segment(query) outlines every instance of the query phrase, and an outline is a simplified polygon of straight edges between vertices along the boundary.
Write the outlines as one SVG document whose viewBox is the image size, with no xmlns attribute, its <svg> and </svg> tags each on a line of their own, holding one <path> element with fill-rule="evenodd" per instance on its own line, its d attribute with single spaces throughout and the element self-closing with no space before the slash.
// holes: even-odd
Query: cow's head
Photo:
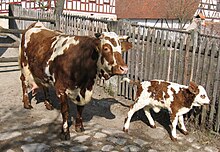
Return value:
<svg viewBox="0 0 220 152">
<path fill-rule="evenodd" d="M 194 94 L 195 94 L 195 98 L 193 102 L 193 106 L 200 106 L 205 104 L 209 104 L 210 103 L 210 99 L 209 99 L 206 91 L 203 86 L 199 85 L 198 86 L 195 82 L 191 81 L 189 84 L 189 91 Z"/>
<path fill-rule="evenodd" d="M 96 37 L 99 38 L 101 43 L 100 44 L 99 52 L 100 56 L 98 62 L 99 77 L 104 77 L 105 79 L 109 79 L 111 76 L 116 75 L 121 75 L 126 74 L 128 70 L 128 66 L 125 64 L 121 54 L 122 54 L 122 51 L 126 51 L 132 47 L 132 45 L 129 41 L 128 43 L 128 37 L 126 36 L 119 37 L 116 33 L 112 32 L 103 32 L 102 34 L 98 33 L 97 32 Z"/>
</svg>

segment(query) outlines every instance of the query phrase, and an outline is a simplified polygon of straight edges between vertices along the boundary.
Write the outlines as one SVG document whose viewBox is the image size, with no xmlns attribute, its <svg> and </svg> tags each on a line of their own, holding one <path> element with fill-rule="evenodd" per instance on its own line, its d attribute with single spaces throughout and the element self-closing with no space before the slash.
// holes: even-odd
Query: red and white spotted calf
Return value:
<svg viewBox="0 0 220 152">
<path fill-rule="evenodd" d="M 155 112 L 159 112 L 161 108 L 169 109 L 168 110 L 170 114 L 170 119 L 172 126 L 171 138 L 174 142 L 177 140 L 176 131 L 176 127 L 179 120 L 181 132 L 182 131 L 184 135 L 188 134 L 188 133 L 184 124 L 184 120 L 183 115 L 190 111 L 193 106 L 199 106 L 211 103 L 209 99 L 205 90 L 202 86 L 195 83 L 191 81 L 188 86 L 178 84 L 161 80 L 143 81 L 144 82 L 133 81 L 127 78 L 123 78 L 122 82 L 126 81 L 126 82 L 137 85 L 136 99 L 134 104 L 131 106 L 123 128 L 124 131 L 127 132 L 129 127 L 131 118 L 135 112 L 143 108 L 146 115 L 152 128 L 156 128 L 155 123 L 150 113 L 151 107 Z"/>
<path fill-rule="evenodd" d="M 96 75 L 98 75 L 107 79 L 114 75 L 119 75 L 126 74 L 128 69 L 127 65 L 125 64 L 121 55 L 122 51 L 126 51 L 131 48 L 131 44 L 126 36 L 119 37 L 115 32 L 110 32 L 96 33 L 96 37 L 67 35 L 58 31 L 55 31 L 45 28 L 43 24 L 38 22 L 31 25 L 22 35 L 20 48 L 19 63 L 21 70 L 21 76 L 20 78 L 22 83 L 24 107 L 28 109 L 32 108 L 32 107 L 28 98 L 28 88 L 34 90 L 39 87 L 47 88 L 50 86 L 54 87 L 57 96 L 61 104 L 61 110 L 63 121 L 61 139 L 68 140 L 70 137 L 68 121 L 69 117 L 69 108 L 67 100 L 69 99 L 77 105 L 77 113 L 75 126 L 75 130 L 80 132 L 84 130 L 82 119 L 82 112 L 85 104 L 91 101 L 94 83 L 95 83 Z"/>
</svg>

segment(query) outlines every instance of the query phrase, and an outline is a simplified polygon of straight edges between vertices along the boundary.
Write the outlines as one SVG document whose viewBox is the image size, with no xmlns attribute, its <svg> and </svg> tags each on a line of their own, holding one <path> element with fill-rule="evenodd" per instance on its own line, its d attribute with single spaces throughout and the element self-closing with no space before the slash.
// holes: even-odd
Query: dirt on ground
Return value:
<svg viewBox="0 0 220 152">
<path fill-rule="evenodd" d="M 129 132 L 125 134 L 122 130 L 125 117 L 126 118 L 129 107 L 132 103 L 131 101 L 119 96 L 113 97 L 107 94 L 102 87 L 96 86 L 92 101 L 87 105 L 85 107 L 83 114 L 83 121 L 86 131 L 82 133 L 76 133 L 74 129 L 74 119 L 76 106 L 70 102 L 70 108 L 73 124 L 71 127 L 71 137 L 70 141 L 60 141 L 59 134 L 61 130 L 62 118 L 60 112 L 59 102 L 51 89 L 50 93 L 55 109 L 51 111 L 47 110 L 44 105 L 41 93 L 31 99 L 32 103 L 33 109 L 29 110 L 23 108 L 22 97 L 21 83 L 19 79 L 20 73 L 17 62 L 2 62 L 0 65 L 0 145 L 0 151 L 15 152 L 25 151 L 26 152 L 39 151 L 53 151 L 57 152 L 72 151 L 147 151 L 154 152 L 167 151 L 177 152 L 181 151 L 192 152 L 199 152 L 203 151 L 210 152 L 216 152 L 220 150 L 219 135 L 208 132 L 201 132 L 199 128 L 192 127 L 188 124 L 186 124 L 189 134 L 186 136 L 177 131 L 178 142 L 173 142 L 170 138 L 170 130 L 169 117 L 167 112 L 163 111 L 157 114 L 153 114 L 157 128 L 153 129 L 149 127 L 148 121 L 142 110 L 135 114 L 132 119 Z"/>
</svg>

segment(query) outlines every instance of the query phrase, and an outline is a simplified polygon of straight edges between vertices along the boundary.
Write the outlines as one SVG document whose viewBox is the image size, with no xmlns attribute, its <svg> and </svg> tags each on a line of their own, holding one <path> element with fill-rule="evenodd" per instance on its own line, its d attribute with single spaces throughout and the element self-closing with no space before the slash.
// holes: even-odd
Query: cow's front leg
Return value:
<svg viewBox="0 0 220 152">
<path fill-rule="evenodd" d="M 47 110 L 53 110 L 54 108 L 51 103 L 49 95 L 49 88 L 48 88 L 44 86 L 43 87 L 44 96 L 45 98 L 44 103 Z"/>
<path fill-rule="evenodd" d="M 69 108 L 67 100 L 67 95 L 64 93 L 62 93 L 59 97 L 61 104 L 61 111 L 63 120 L 62 129 L 61 136 L 61 140 L 70 140 L 70 135 L 68 122 L 69 114 Z"/>
<path fill-rule="evenodd" d="M 185 126 L 184 121 L 183 115 L 180 115 L 178 118 L 180 125 L 181 132 L 185 135 L 188 135 L 188 131 L 187 131 Z"/>
<path fill-rule="evenodd" d="M 26 82 L 25 78 L 23 74 L 21 74 L 20 78 L 22 85 L 23 101 L 22 99 L 25 110 L 26 109 L 30 109 L 34 108 L 32 107 L 29 99 L 28 92 L 27 87 L 28 89 L 27 83 L 24 82 Z"/>
<path fill-rule="evenodd" d="M 77 113 L 75 127 L 76 132 L 81 132 L 85 131 L 84 127 L 83 126 L 82 114 L 84 107 L 85 106 L 81 106 L 77 105 Z"/>
</svg>

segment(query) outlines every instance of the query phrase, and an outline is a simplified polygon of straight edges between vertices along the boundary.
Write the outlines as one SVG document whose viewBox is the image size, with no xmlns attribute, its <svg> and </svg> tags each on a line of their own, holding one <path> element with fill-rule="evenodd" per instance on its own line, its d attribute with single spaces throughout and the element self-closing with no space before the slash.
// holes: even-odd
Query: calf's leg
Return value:
<svg viewBox="0 0 220 152">
<path fill-rule="evenodd" d="M 185 126 L 184 121 L 183 115 L 180 115 L 178 118 L 180 125 L 181 132 L 185 135 L 189 134 L 188 133 L 188 131 L 187 131 Z"/>
<path fill-rule="evenodd" d="M 145 114 L 149 121 L 151 129 L 152 128 L 156 128 L 155 122 L 154 121 L 150 113 L 150 109 L 151 107 L 146 106 L 144 109 Z"/>
<path fill-rule="evenodd" d="M 75 127 L 76 132 L 81 132 L 85 131 L 84 126 L 83 128 L 82 114 L 84 107 L 85 106 L 81 106 L 77 105 L 77 113 Z"/>
<path fill-rule="evenodd" d="M 171 138 L 173 141 L 177 141 L 176 132 L 176 127 L 178 123 L 178 116 L 176 115 L 171 114 L 171 118 L 170 118 L 172 126 L 171 137 Z"/>
<path fill-rule="evenodd" d="M 123 129 L 124 132 L 128 132 L 129 127 L 130 123 L 130 121 L 134 113 L 139 110 L 145 107 L 146 105 L 142 103 L 140 102 L 142 101 L 137 100 L 137 102 L 132 105 L 134 106 L 131 106 L 127 116 L 127 118 L 125 118 L 125 123 Z"/>
</svg>

